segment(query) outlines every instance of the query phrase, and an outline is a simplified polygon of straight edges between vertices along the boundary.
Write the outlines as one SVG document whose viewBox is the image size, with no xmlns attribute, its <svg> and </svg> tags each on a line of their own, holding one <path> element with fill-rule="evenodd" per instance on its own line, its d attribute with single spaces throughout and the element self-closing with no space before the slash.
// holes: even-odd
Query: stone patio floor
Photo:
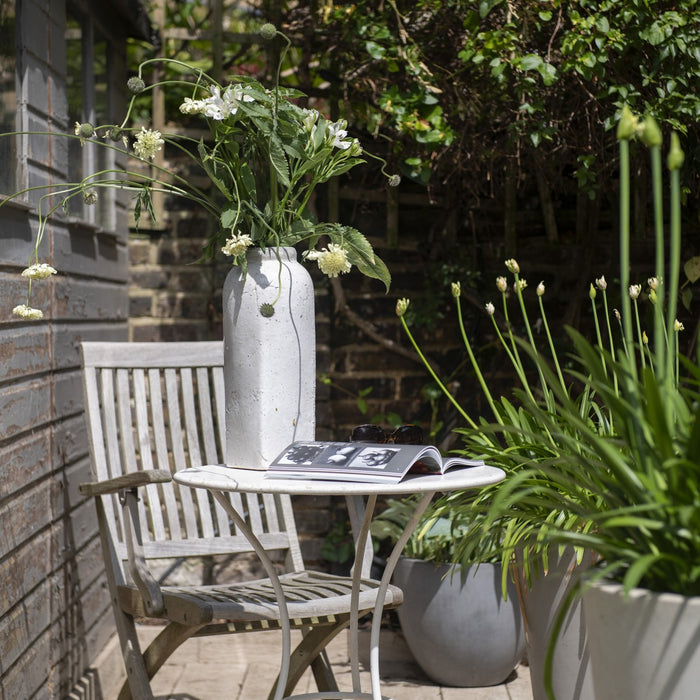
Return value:
<svg viewBox="0 0 700 700">
<path fill-rule="evenodd" d="M 155 677 L 153 687 L 157 700 L 261 700 L 266 698 L 276 674 L 281 646 L 278 632 L 260 632 L 252 634 L 230 635 L 189 640 L 176 652 Z M 440 687 L 428 679 L 414 661 L 399 632 L 388 629 L 382 631 L 380 659 L 383 694 L 395 700 L 533 700 L 528 667 L 521 664 L 502 685 L 482 688 L 462 688 Z M 329 656 L 341 690 L 351 690 L 351 678 L 347 647 L 347 633 L 342 633 L 329 647 Z M 296 692 L 314 692 L 316 687 L 309 671 L 297 687 Z M 363 690 L 369 690 L 369 673 L 367 659 L 362 659 Z M 112 664 L 117 674 L 121 676 L 121 661 L 112 654 Z M 146 627 L 142 630 L 145 637 L 151 637 L 158 629 Z M 361 645 L 365 649 L 369 632 L 361 631 Z M 105 700 L 112 700 L 112 695 L 105 693 Z M 117 677 L 109 685 L 114 689 Z"/>
</svg>

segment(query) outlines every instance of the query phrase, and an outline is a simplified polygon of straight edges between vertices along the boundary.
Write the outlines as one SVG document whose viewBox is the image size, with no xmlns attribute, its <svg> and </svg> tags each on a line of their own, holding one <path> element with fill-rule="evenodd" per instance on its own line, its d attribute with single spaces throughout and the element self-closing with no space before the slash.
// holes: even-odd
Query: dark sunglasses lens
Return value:
<svg viewBox="0 0 700 700">
<path fill-rule="evenodd" d="M 401 426 L 394 431 L 392 435 L 392 442 L 399 444 L 423 444 L 423 431 L 418 425 L 405 425 L 405 426 Z"/>
<path fill-rule="evenodd" d="M 365 424 L 355 427 L 352 431 L 350 439 L 352 441 L 368 442 L 377 443 L 382 443 L 386 441 L 386 433 L 381 426 L 370 424 Z"/>
</svg>

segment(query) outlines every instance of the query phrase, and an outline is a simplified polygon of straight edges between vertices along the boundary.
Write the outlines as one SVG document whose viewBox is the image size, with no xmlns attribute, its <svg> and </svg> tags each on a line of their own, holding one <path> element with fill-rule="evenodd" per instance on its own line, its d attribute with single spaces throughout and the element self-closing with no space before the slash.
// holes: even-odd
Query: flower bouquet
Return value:
<svg viewBox="0 0 700 700">
<path fill-rule="evenodd" d="M 252 77 L 238 76 L 223 86 L 201 70 L 174 59 L 150 59 L 143 62 L 127 84 L 132 96 L 122 124 L 100 125 L 76 122 L 74 133 L 65 137 L 94 142 L 100 147 L 118 151 L 150 165 L 152 176 L 137 168 L 110 168 L 91 173 L 78 182 L 27 188 L 12 195 L 8 200 L 36 190 L 46 190 L 39 201 L 39 225 L 33 257 L 22 274 L 29 279 L 27 302 L 14 308 L 14 314 L 31 319 L 42 318 L 42 311 L 30 306 L 31 283 L 55 275 L 56 269 L 40 261 L 39 248 L 49 218 L 59 209 L 66 210 L 73 197 L 82 197 L 87 205 L 95 204 L 104 188 L 114 188 L 134 194 L 134 216 L 137 226 L 143 211 L 155 216 L 151 197 L 157 192 L 187 198 L 216 218 L 219 228 L 208 241 L 206 255 L 213 256 L 219 248 L 235 265 L 245 266 L 245 252 L 250 246 L 267 250 L 307 243 L 306 259 L 316 261 L 321 271 L 331 277 L 348 272 L 354 264 L 362 273 L 390 285 L 390 273 L 365 237 L 356 229 L 333 222 L 317 222 L 310 205 L 317 186 L 364 162 L 364 156 L 375 157 L 363 150 L 357 138 L 349 137 L 345 120 L 331 121 L 318 111 L 298 104 L 307 97 L 297 90 L 276 85 L 269 89 Z M 183 134 L 169 134 L 130 123 L 138 99 L 158 86 L 185 87 L 191 96 L 184 98 L 179 109 L 182 114 L 199 120 L 208 127 L 209 137 L 198 140 Z M 188 158 L 213 187 L 203 189 L 194 184 L 194 178 L 182 176 L 152 162 L 158 152 L 167 145 Z M 175 77 L 148 86 L 143 78 L 146 69 L 157 62 L 173 70 Z M 264 24 L 260 34 L 269 41 L 279 35 L 286 42 L 280 65 L 291 42 L 271 24 Z M 388 185 L 397 186 L 400 177 L 386 174 Z"/>
</svg>

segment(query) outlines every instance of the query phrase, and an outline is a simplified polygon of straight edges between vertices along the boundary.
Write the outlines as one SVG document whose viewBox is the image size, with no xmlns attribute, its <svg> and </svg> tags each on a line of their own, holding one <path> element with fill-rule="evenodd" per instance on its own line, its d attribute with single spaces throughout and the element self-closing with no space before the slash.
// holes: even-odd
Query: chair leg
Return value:
<svg viewBox="0 0 700 700">
<path fill-rule="evenodd" d="M 132 660 L 133 668 L 139 669 L 139 674 L 145 673 L 148 694 L 144 694 L 142 677 L 135 689 L 129 674 L 118 696 L 118 700 L 150 700 L 153 696 L 150 687 L 150 681 L 165 662 L 180 645 L 199 631 L 205 625 L 193 626 L 188 626 L 172 622 L 167 625 L 152 641 L 143 654 L 134 652 Z"/>
<path fill-rule="evenodd" d="M 349 625 L 349 617 L 343 617 L 334 625 L 318 627 L 305 631 L 304 637 L 291 654 L 289 673 L 284 695 L 290 695 L 307 669 L 310 665 L 319 691 L 337 691 L 338 687 L 325 651 L 328 644 L 342 631 Z M 268 696 L 268 700 L 272 700 L 275 694 L 279 678 L 275 682 Z"/>
</svg>

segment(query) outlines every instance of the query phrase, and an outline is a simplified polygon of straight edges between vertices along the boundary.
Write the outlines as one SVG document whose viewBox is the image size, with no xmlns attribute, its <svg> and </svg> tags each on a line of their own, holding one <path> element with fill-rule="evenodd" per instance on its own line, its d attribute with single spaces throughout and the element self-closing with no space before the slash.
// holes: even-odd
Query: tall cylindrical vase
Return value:
<svg viewBox="0 0 700 700">
<path fill-rule="evenodd" d="M 313 283 L 307 269 L 297 261 L 296 251 L 292 248 L 262 250 L 255 248 L 248 251 L 246 272 L 235 266 L 228 274 L 223 289 L 223 312 L 226 439 L 225 454 L 226 464 L 263 469 L 293 440 L 313 440 L 315 436 L 315 324 Z"/>
</svg>

